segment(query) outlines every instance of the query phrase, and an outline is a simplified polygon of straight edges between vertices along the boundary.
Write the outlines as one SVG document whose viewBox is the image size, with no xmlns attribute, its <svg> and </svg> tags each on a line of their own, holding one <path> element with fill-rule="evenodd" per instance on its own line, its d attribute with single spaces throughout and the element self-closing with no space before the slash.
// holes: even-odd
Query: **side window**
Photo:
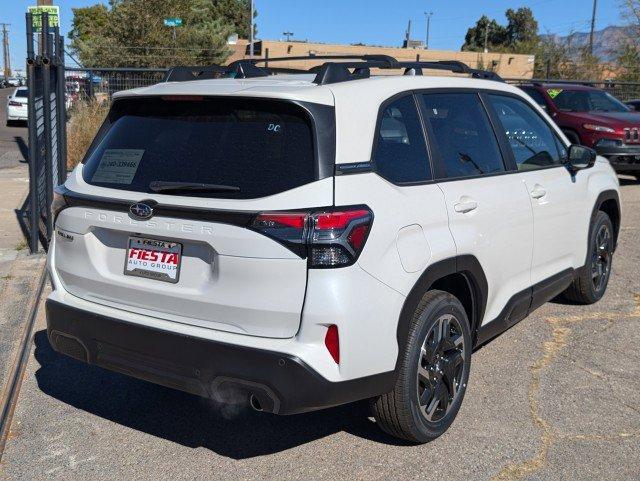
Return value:
<svg viewBox="0 0 640 481">
<path fill-rule="evenodd" d="M 523 87 L 522 90 L 527 94 L 541 107 L 546 110 L 547 108 L 546 102 L 541 92 L 534 88 L 528 87 Z"/>
<path fill-rule="evenodd" d="M 441 94 L 423 94 L 425 109 L 425 118 L 428 123 L 442 160 L 446 178 L 458 178 L 496 173 L 504 171 L 505 167 L 495 134 L 492 128 L 487 114 L 477 94 L 473 93 L 461 93 Z"/>
<path fill-rule="evenodd" d="M 378 173 L 385 178 L 392 182 L 400 183 L 426 181 L 432 179 L 431 171 L 423 131 L 415 102 L 412 95 L 408 95 L 391 103 L 384 109 L 378 131 L 376 135 L 376 142 L 373 159 Z"/>
<path fill-rule="evenodd" d="M 518 170 L 531 170 L 561 164 L 563 153 L 557 149 L 562 145 L 549 127 L 537 113 L 525 102 L 516 98 L 498 95 L 488 95 L 489 100 L 494 109 L 508 140 L 516 162 Z"/>
</svg>

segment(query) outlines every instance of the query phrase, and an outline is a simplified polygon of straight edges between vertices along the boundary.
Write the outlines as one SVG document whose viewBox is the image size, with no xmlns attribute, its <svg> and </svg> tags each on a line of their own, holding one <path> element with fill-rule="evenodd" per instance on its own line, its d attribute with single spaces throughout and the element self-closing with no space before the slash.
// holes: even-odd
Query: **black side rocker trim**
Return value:
<svg viewBox="0 0 640 481">
<path fill-rule="evenodd" d="M 394 371 L 342 382 L 330 382 L 297 357 L 276 352 L 244 347 L 177 334 L 126 322 L 68 306 L 52 300 L 47 300 L 46 307 L 48 336 L 53 349 L 81 361 L 151 382 L 205 397 L 221 400 L 220 390 L 232 387 L 247 395 L 254 395 L 264 411 L 280 414 L 295 414 L 343 404 L 383 394 L 393 389 L 395 378 Z"/>
<path fill-rule="evenodd" d="M 507 330 L 525 318 L 542 305 L 560 294 L 570 285 L 574 278 L 575 274 L 574 269 L 567 269 L 537 284 L 514 295 L 508 302 L 497 318 L 480 327 L 477 332 L 476 348 L 480 347 Z"/>
</svg>

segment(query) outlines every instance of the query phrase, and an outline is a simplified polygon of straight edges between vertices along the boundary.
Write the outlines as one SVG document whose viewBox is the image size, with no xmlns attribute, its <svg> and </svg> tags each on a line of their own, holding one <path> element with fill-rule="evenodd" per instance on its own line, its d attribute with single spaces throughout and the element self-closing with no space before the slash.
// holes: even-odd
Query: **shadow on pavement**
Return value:
<svg viewBox="0 0 640 481">
<path fill-rule="evenodd" d="M 363 402 L 311 413 L 289 416 L 280 416 L 255 412 L 246 404 L 226 405 L 105 370 L 99 367 L 85 364 L 57 353 L 50 346 L 45 330 L 35 334 L 35 357 L 40 366 L 35 375 L 39 387 L 44 393 L 72 406 L 108 420 L 191 448 L 204 447 L 229 458 L 240 459 L 276 453 L 343 431 L 353 435 L 386 444 L 405 445 L 400 441 L 386 435 L 369 418 L 368 404 Z"/>
<path fill-rule="evenodd" d="M 20 162 L 28 162 L 29 160 L 29 151 L 28 146 L 23 138 L 19 136 L 15 136 L 14 139 L 20 151 L 23 158 L 24 159 Z"/>
</svg>

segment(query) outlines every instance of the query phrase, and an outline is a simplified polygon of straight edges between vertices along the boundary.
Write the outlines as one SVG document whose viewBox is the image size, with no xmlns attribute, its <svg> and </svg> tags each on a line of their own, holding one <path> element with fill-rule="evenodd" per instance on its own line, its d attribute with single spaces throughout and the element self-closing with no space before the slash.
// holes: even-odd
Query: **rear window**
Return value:
<svg viewBox="0 0 640 481">
<path fill-rule="evenodd" d="M 284 192 L 318 179 L 312 125 L 308 114 L 300 107 L 286 102 L 254 99 L 229 99 L 211 98 L 181 99 L 147 98 L 116 101 L 110 115 L 108 129 L 93 151 L 88 155 L 83 173 L 85 181 L 90 184 L 124 190 L 152 193 L 151 184 L 161 182 L 198 183 L 238 188 L 234 191 L 161 192 L 167 194 L 222 198 L 257 198 Z"/>
<path fill-rule="evenodd" d="M 17 89 L 15 93 L 15 97 L 26 98 L 28 97 L 28 90 L 26 89 Z"/>
</svg>

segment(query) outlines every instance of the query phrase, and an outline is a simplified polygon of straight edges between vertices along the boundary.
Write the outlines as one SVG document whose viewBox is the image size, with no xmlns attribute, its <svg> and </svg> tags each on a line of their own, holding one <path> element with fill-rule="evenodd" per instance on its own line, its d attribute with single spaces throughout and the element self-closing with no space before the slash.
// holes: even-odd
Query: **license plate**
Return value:
<svg viewBox="0 0 640 481">
<path fill-rule="evenodd" d="M 182 256 L 182 246 L 180 243 L 137 237 L 130 237 L 128 241 L 128 246 L 126 255 L 124 275 L 142 277 L 165 282 L 178 283 Z"/>
</svg>

